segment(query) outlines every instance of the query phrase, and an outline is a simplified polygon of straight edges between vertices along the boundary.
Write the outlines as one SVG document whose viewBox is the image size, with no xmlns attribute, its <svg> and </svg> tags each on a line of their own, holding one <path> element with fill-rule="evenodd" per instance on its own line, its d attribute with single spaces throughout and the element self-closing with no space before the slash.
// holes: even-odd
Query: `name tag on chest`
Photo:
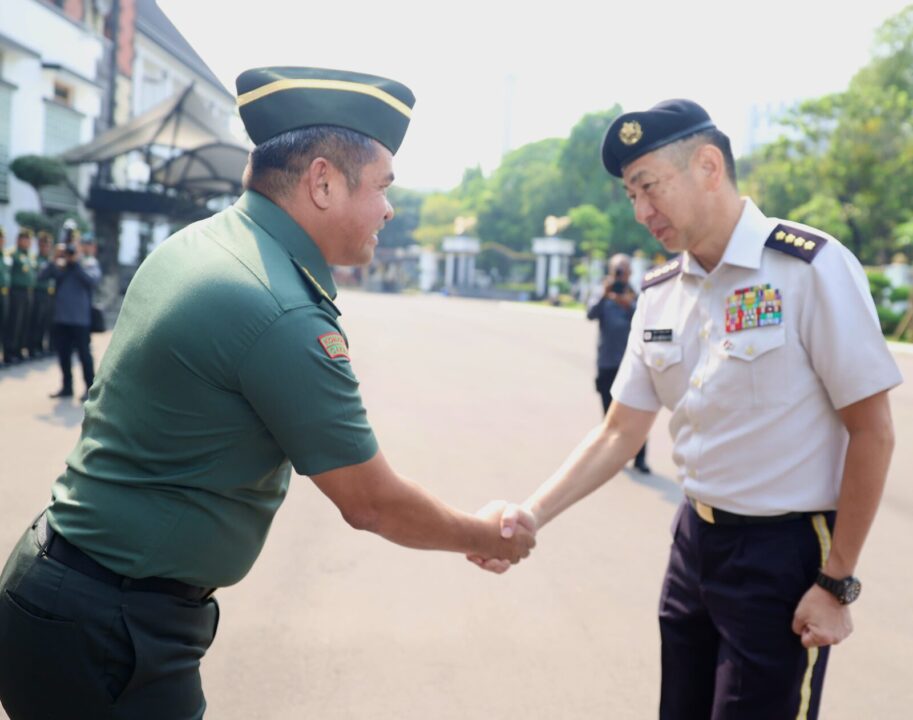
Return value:
<svg viewBox="0 0 913 720">
<path fill-rule="evenodd" d="M 643 335 L 644 342 L 671 342 L 673 338 L 673 329 L 645 329 Z"/>
</svg>

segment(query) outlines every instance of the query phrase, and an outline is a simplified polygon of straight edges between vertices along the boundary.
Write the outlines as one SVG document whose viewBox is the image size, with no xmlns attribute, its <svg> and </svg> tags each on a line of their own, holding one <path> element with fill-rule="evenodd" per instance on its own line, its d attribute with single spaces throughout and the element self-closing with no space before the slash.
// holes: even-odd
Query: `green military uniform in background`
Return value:
<svg viewBox="0 0 913 720">
<path fill-rule="evenodd" d="M 9 270 L 7 254 L 4 247 L 4 236 L 0 231 L 0 343 L 1 345 L 6 335 L 6 325 L 8 314 L 10 271 Z M 0 369 L 6 366 L 5 351 L 0 359 Z"/>
<path fill-rule="evenodd" d="M 45 248 L 39 248 L 39 252 L 35 257 L 35 281 L 30 316 L 27 343 L 30 358 L 43 357 L 52 350 L 50 332 L 53 316 L 55 283 L 51 276 L 42 277 L 41 272 L 48 264 L 53 263 L 52 246 Z"/>
<path fill-rule="evenodd" d="M 4 350 L 6 361 L 16 363 L 23 359 L 22 351 L 28 346 L 28 322 L 36 276 L 35 261 L 30 252 L 17 247 L 11 251 L 9 304 L 4 339 Z"/>
</svg>

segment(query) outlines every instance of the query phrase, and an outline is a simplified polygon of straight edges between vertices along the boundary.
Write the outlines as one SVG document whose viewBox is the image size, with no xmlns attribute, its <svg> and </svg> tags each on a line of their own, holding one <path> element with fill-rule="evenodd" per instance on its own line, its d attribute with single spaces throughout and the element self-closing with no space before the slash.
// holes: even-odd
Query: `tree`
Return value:
<svg viewBox="0 0 913 720">
<path fill-rule="evenodd" d="M 877 32 L 873 60 L 853 77 L 846 91 L 802 102 L 782 119 L 786 134 L 739 164 L 747 172 L 744 187 L 759 200 L 768 213 L 815 225 L 843 240 L 864 263 L 883 262 L 889 259 L 904 236 L 895 229 L 910 220 L 909 199 L 913 193 L 913 4 L 884 23 Z"/>
<path fill-rule="evenodd" d="M 661 247 L 645 229 L 636 222 L 622 182 L 608 174 L 602 162 L 601 149 L 606 131 L 616 117 L 622 113 L 621 107 L 616 104 L 610 109 L 586 115 L 573 127 L 559 159 L 559 167 L 568 198 L 569 207 L 589 205 L 601 210 L 608 219 L 609 229 L 605 251 L 631 252 L 639 248 L 653 255 Z"/>
<path fill-rule="evenodd" d="M 415 240 L 421 244 L 430 247 L 438 247 L 443 238 L 454 233 L 453 226 L 455 218 L 462 213 L 462 205 L 460 201 L 449 194 L 441 193 L 434 193 L 426 197 L 421 207 L 418 226 L 413 233 Z"/>
<path fill-rule="evenodd" d="M 394 218 L 386 224 L 379 237 L 381 244 L 386 247 L 402 247 L 411 245 L 416 242 L 414 233 L 420 222 L 420 215 L 425 196 L 422 192 L 395 187 L 391 187 L 388 192 L 388 199 L 394 209 Z"/>
<path fill-rule="evenodd" d="M 43 156 L 31 155 L 24 155 L 16 158 L 10 163 L 10 169 L 18 179 L 32 186 L 36 191 L 41 212 L 44 213 L 43 199 L 40 192 L 42 188 L 56 185 L 69 184 L 65 166 L 57 159 Z"/>
<path fill-rule="evenodd" d="M 567 208 L 566 196 L 557 162 L 564 140 L 552 138 L 523 146 L 507 154 L 489 182 L 488 190 L 475 209 L 478 217 L 478 234 L 481 239 L 500 244 L 522 253 L 529 250 L 532 238 L 542 235 L 544 219 L 549 215 L 562 215 Z"/>
</svg>

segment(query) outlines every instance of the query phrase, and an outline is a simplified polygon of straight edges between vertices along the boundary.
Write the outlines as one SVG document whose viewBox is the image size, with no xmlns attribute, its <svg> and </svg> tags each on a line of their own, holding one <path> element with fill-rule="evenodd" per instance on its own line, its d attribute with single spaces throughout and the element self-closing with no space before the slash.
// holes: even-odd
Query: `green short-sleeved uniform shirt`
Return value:
<svg viewBox="0 0 913 720">
<path fill-rule="evenodd" d="M 35 283 L 35 263 L 34 259 L 28 251 L 14 249 L 11 254 L 12 260 L 10 271 L 10 286 L 13 288 L 33 288 Z"/>
<path fill-rule="evenodd" d="M 0 292 L 5 296 L 8 292 L 10 280 L 10 272 L 9 263 L 11 263 L 11 259 L 8 259 L 6 252 L 2 248 L 2 242 L 0 242 Z"/>
<path fill-rule="evenodd" d="M 53 262 L 53 257 L 39 254 L 35 258 L 34 271 L 35 279 L 34 286 L 36 291 L 42 291 L 43 294 L 52 294 L 53 285 L 54 281 L 51 275 L 41 278 L 39 276 L 46 267 Z"/>
<path fill-rule="evenodd" d="M 335 285 L 318 247 L 286 213 L 260 194 L 248 191 L 229 209 L 178 232 L 150 255 L 133 278 L 88 402 L 81 437 L 53 491 L 48 520 L 58 532 L 108 568 L 131 577 L 169 577 L 205 587 L 225 586 L 241 580 L 259 554 L 273 517 L 287 491 L 291 466 L 305 476 L 367 461 L 377 453 L 377 444 L 366 417 L 334 303 Z"/>
</svg>

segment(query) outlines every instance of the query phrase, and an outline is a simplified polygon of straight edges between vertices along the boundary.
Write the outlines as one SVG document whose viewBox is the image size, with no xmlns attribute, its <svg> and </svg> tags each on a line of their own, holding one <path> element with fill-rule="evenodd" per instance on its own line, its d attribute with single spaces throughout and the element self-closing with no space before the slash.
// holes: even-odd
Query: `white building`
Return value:
<svg viewBox="0 0 913 720">
<path fill-rule="evenodd" d="M 153 0 L 136 0 L 136 17 L 130 117 L 136 117 L 193 84 L 195 94 L 202 97 L 212 115 L 214 127 L 219 126 L 227 133 L 231 132 L 237 119 L 235 96 L 226 89 Z M 172 219 L 164 216 L 152 217 L 126 213 L 122 216 L 118 259 L 121 265 L 132 266 L 138 264 L 142 257 L 169 236 L 173 230 Z M 133 187 L 146 182 L 149 170 L 139 153 L 133 153 L 114 165 L 114 183 L 121 187 Z M 160 153 L 157 159 L 166 159 Z"/>
<path fill-rule="evenodd" d="M 8 244 L 12 244 L 18 227 L 14 217 L 17 211 L 40 211 L 39 200 L 33 188 L 15 178 L 8 167 L 10 160 L 22 155 L 53 155 L 93 138 L 96 121 L 102 112 L 106 89 L 96 78 L 110 43 L 97 29 L 101 21 L 91 2 L 86 4 L 84 22 L 76 22 L 54 4 L 37 0 L 1 0 L 0 5 L 0 224 L 5 230 Z M 77 210 L 78 199 L 65 188 L 48 188 L 42 193 L 46 208 L 54 210 Z M 72 169 L 71 179 L 82 192 L 88 187 L 91 171 L 87 168 Z"/>
</svg>

